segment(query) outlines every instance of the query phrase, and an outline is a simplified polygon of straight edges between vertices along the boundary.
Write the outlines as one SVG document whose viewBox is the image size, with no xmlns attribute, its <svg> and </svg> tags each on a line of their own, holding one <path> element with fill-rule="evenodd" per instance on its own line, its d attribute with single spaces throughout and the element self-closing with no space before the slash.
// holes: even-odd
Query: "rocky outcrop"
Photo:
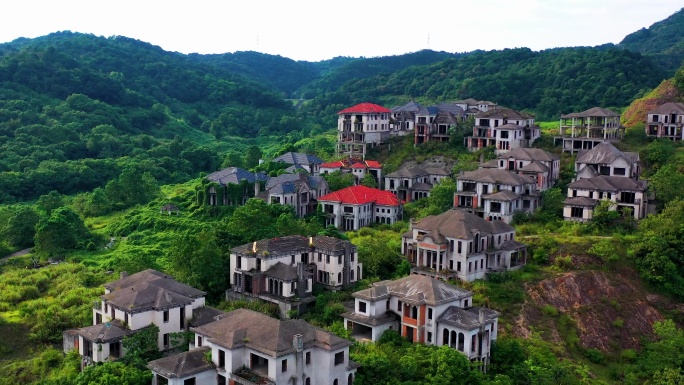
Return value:
<svg viewBox="0 0 684 385">
<path fill-rule="evenodd" d="M 663 309 L 677 307 L 664 297 L 645 293 L 638 277 L 632 275 L 614 274 L 609 275 L 602 271 L 576 271 L 561 274 L 555 277 L 544 280 L 527 287 L 529 302 L 524 305 L 519 319 L 515 323 L 514 333 L 520 336 L 527 336 L 531 329 L 540 330 L 534 326 L 549 318 L 548 313 L 557 310 L 559 315 L 567 315 L 575 322 L 581 347 L 586 348 L 593 348 L 605 351 L 613 351 L 617 349 L 638 349 L 642 338 L 652 336 L 652 323 L 664 320 L 658 309 Z M 552 339 L 560 339 L 558 330 L 551 330 L 548 336 Z"/>
</svg>

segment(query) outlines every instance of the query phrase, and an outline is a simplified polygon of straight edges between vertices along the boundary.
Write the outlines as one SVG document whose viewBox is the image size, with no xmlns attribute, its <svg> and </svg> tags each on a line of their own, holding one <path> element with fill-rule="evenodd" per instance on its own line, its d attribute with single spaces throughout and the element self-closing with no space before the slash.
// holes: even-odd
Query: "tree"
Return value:
<svg viewBox="0 0 684 385">
<path fill-rule="evenodd" d="M 161 356 L 158 346 L 159 327 L 154 324 L 150 324 L 149 326 L 137 330 L 134 334 L 124 337 L 122 344 L 126 352 L 124 356 L 124 361 L 129 364 L 144 368 L 146 363 Z"/>
<path fill-rule="evenodd" d="M 244 163 L 245 167 L 249 169 L 257 166 L 262 158 L 263 154 L 259 147 L 252 145 L 247 150 L 245 154 Z"/>
<path fill-rule="evenodd" d="M 378 188 L 378 181 L 370 173 L 366 173 L 360 182 L 361 186 L 362 185 L 373 188 Z"/>
<path fill-rule="evenodd" d="M 654 189 L 656 197 L 661 204 L 664 205 L 676 199 L 684 199 L 684 189 L 680 186 L 684 186 L 684 173 L 678 170 L 677 166 L 673 164 L 667 164 L 663 166 L 651 177 L 650 182 Z"/>
<path fill-rule="evenodd" d="M 327 173 L 322 175 L 326 181 L 329 187 L 330 191 L 336 191 L 355 185 L 355 176 L 350 173 L 343 173 L 339 171 L 335 171 L 331 173 Z"/>
<path fill-rule="evenodd" d="M 61 207 L 54 210 L 51 215 L 40 219 L 36 226 L 36 232 L 34 237 L 35 249 L 39 254 L 50 256 L 56 256 L 63 255 L 64 251 L 80 248 L 84 248 L 92 238 L 83 221 L 74 211 L 67 207 Z"/>
<path fill-rule="evenodd" d="M 11 246 L 20 247 L 31 247 L 34 243 L 35 228 L 40 219 L 37 213 L 29 206 L 22 205 L 13 210 L 7 221 L 2 229 L 1 234 Z"/>
<path fill-rule="evenodd" d="M 283 214 L 294 216 L 291 206 L 286 206 L 275 204 L 268 204 L 262 200 L 253 198 L 248 200 L 245 205 L 237 207 L 226 225 L 226 231 L 234 237 L 234 241 L 239 244 L 278 236 L 277 223 L 279 218 Z"/>
<path fill-rule="evenodd" d="M 40 196 L 37 203 L 38 208 L 49 216 L 54 209 L 64 206 L 64 201 L 63 196 L 53 189 L 51 192 L 45 195 Z"/>
<path fill-rule="evenodd" d="M 227 277 L 224 272 L 228 270 L 229 259 L 227 255 L 223 255 L 217 243 L 215 234 L 206 231 L 202 231 L 196 234 L 187 234 L 177 237 L 173 243 L 169 257 L 173 271 L 177 279 L 191 286 L 207 292 L 208 299 L 220 300 L 227 289 Z"/>
<path fill-rule="evenodd" d="M 83 372 L 76 377 L 74 385 L 147 385 L 151 383 L 153 376 L 149 369 L 130 366 L 118 361 L 106 362 L 100 365 L 89 366 L 85 368 Z"/>
</svg>

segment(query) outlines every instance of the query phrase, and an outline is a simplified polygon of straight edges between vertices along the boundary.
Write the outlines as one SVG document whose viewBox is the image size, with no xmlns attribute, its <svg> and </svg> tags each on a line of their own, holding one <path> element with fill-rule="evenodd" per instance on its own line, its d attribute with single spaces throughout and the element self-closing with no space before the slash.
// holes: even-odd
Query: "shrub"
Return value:
<svg viewBox="0 0 684 385">
<path fill-rule="evenodd" d="M 596 349 L 591 348 L 593 349 L 587 349 L 584 353 L 585 356 L 593 363 L 597 364 L 601 364 L 604 362 L 605 358 L 602 352 Z"/>
<path fill-rule="evenodd" d="M 545 305 L 542 309 L 542 313 L 548 316 L 556 317 L 559 314 L 558 309 L 551 305 Z"/>
<path fill-rule="evenodd" d="M 615 319 L 612 324 L 613 326 L 618 328 L 622 328 L 624 324 L 624 320 L 621 318 L 619 317 Z"/>
<path fill-rule="evenodd" d="M 569 256 L 557 256 L 554 261 L 554 265 L 562 269 L 569 269 L 573 267 L 572 258 Z"/>
</svg>

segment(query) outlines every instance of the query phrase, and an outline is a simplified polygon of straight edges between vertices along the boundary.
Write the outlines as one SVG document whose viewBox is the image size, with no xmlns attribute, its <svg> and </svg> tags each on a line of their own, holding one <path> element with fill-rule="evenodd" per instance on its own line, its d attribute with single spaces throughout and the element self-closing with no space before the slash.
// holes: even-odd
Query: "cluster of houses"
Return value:
<svg viewBox="0 0 684 385">
<path fill-rule="evenodd" d="M 375 223 L 392 224 L 402 219 L 402 204 L 429 196 L 431 189 L 446 177 L 454 177 L 457 187 L 453 197 L 453 209 L 409 223 L 409 231 L 401 235 L 401 251 L 411 266 L 411 275 L 396 280 L 378 282 L 352 294 L 354 301 L 342 315 L 345 327 L 358 341 L 378 341 L 384 331 L 393 329 L 411 342 L 455 348 L 470 359 L 488 365 L 492 342 L 497 339 L 498 312 L 473 305 L 473 293 L 448 282 L 484 279 L 488 274 L 518 269 L 527 263 L 527 246 L 517 241 L 515 229 L 509 224 L 516 212 L 534 212 L 541 204 L 541 193 L 554 186 L 560 175 L 560 157 L 530 146 L 541 134 L 530 114 L 499 107 L 492 102 L 469 99 L 427 107 L 412 102 L 390 109 L 367 102 L 339 111 L 337 151 L 344 159 L 327 163 L 315 156 L 289 152 L 273 160 L 285 164 L 285 173 L 273 177 L 232 167 L 208 175 L 207 203 L 213 205 L 240 205 L 253 196 L 272 204 L 291 205 L 301 218 L 321 209 L 327 224 L 347 232 Z M 126 353 L 122 341 L 154 324 L 159 328 L 156 347 L 166 355 L 147 364 L 154 376 L 153 384 L 270 384 L 274 385 L 353 384 L 359 365 L 349 359 L 351 342 L 299 319 L 288 319 L 291 314 L 301 314 L 314 302 L 313 285 L 330 290 L 348 289 L 364 277 L 356 246 L 349 241 L 321 235 L 308 237 L 296 235 L 254 241 L 231 249 L 228 299 L 271 302 L 279 306 L 282 320 L 244 309 L 225 312 L 205 305 L 205 293 L 154 270 L 146 270 L 105 284 L 102 299 L 93 305 L 93 325 L 64 332 L 64 351 L 78 350 L 84 365 L 118 359 Z M 625 134 L 618 114 L 602 108 L 562 115 L 557 141 L 565 152 L 575 153 L 575 179 L 569 184 L 563 212 L 566 220 L 589 221 L 600 202 L 609 200 L 611 208 L 640 219 L 648 213 L 647 183 L 639 178 L 641 172 L 639 154 L 619 151 L 613 144 Z M 450 129 L 470 118 L 475 119 L 472 135 L 464 139 L 469 150 L 493 146 L 497 158 L 481 163 L 478 169 L 454 175 L 436 166 L 412 166 L 383 176 L 381 163 L 365 159 L 367 147 L 382 144 L 392 135 L 414 135 L 414 144 L 451 140 Z M 648 113 L 647 135 L 682 141 L 683 104 L 669 102 Z M 332 192 L 322 175 L 334 172 L 351 173 L 357 184 Z M 176 334 L 191 331 L 187 352 L 179 352 Z M 383 189 L 367 187 L 358 183 L 370 174 Z M 162 208 L 162 212 L 177 213 L 178 209 Z"/>
</svg>

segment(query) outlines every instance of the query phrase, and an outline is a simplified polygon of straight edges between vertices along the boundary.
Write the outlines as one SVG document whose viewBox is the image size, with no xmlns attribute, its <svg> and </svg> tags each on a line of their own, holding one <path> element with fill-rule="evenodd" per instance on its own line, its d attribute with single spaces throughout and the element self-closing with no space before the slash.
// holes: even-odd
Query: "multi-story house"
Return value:
<svg viewBox="0 0 684 385">
<path fill-rule="evenodd" d="M 306 170 L 310 175 L 318 176 L 320 171 L 319 168 L 323 161 L 323 160 L 316 156 L 303 153 L 288 152 L 274 159 L 273 162 L 281 162 L 292 166 L 285 171 L 290 172 L 295 172 L 299 170 Z"/>
<path fill-rule="evenodd" d="M 292 205 L 298 217 L 304 217 L 315 212 L 317 207 L 317 198 L 329 193 L 328 185 L 325 179 L 320 176 L 311 176 L 304 172 L 290 174 L 282 174 L 276 177 L 270 178 L 266 184 L 266 189 L 263 194 L 259 194 L 270 204 Z"/>
<path fill-rule="evenodd" d="M 362 265 L 359 261 L 356 247 L 348 241 L 326 236 L 305 237 L 294 235 L 279 238 L 265 239 L 233 248 L 230 257 L 230 287 L 228 295 L 236 294 L 260 299 L 278 304 L 285 315 L 291 310 L 303 311 L 307 304 L 315 300 L 311 295 L 314 282 L 333 290 L 347 287 L 362 279 Z"/>
<path fill-rule="evenodd" d="M 492 109 L 498 108 L 498 104 L 488 101 L 478 101 L 469 97 L 468 99 L 454 101 L 453 104 L 457 105 L 463 109 L 467 117 L 474 117 L 481 112 L 485 112 Z"/>
<path fill-rule="evenodd" d="M 414 130 L 416 118 L 416 113 L 423 107 L 412 100 L 404 105 L 395 107 L 391 109 L 391 113 L 390 126 L 391 128 L 390 135 L 402 136 L 412 134 Z"/>
<path fill-rule="evenodd" d="M 537 191 L 544 191 L 552 187 L 559 178 L 560 168 L 560 158 L 555 155 L 541 149 L 535 148 L 516 148 L 498 156 L 494 162 L 497 168 L 507 170 L 531 177 L 537 182 Z"/>
<path fill-rule="evenodd" d="M 424 107 L 419 110 L 416 114 L 415 131 L 414 129 L 415 136 L 414 143 L 418 144 L 430 141 L 435 141 L 448 142 L 450 138 L 449 128 L 456 126 L 460 122 L 465 120 L 466 115 L 463 109 L 458 105 L 451 103 L 443 103 L 436 106 Z"/>
<path fill-rule="evenodd" d="M 268 179 L 268 176 L 262 173 L 253 173 L 237 167 L 231 167 L 209 174 L 206 178 L 211 184 L 206 192 L 206 203 L 210 205 L 223 205 L 236 206 L 245 204 L 248 199 L 257 196 Z"/>
<path fill-rule="evenodd" d="M 540 194 L 537 188 L 537 181 L 529 176 L 517 174 L 511 171 L 492 168 L 482 168 L 474 171 L 465 172 L 456 177 L 457 183 L 457 190 L 454 196 L 454 207 L 466 210 L 489 220 L 501 220 L 507 223 L 511 222 L 516 211 L 533 212 L 540 206 Z"/>
<path fill-rule="evenodd" d="M 95 305 L 93 311 L 93 326 L 65 332 L 65 351 L 77 348 L 85 364 L 104 361 L 120 357 L 125 353 L 121 342 L 123 338 L 153 324 L 160 328 L 157 343 L 159 350 L 171 348 L 171 334 L 186 330 L 187 323 L 205 304 L 205 293 L 175 280 L 168 275 L 149 269 L 129 276 L 123 273 L 120 279 L 104 285 L 105 293 Z"/>
<path fill-rule="evenodd" d="M 513 227 L 501 221 L 487 221 L 474 214 L 461 210 L 453 209 L 439 215 L 429 216 L 411 224 L 410 231 L 402 235 L 402 252 L 412 265 L 412 272 L 446 280 L 457 278 L 464 281 L 471 281 L 484 278 L 488 272 L 495 272 L 518 269 L 526 263 L 527 247 L 515 240 L 515 231 Z"/>
<path fill-rule="evenodd" d="M 598 176 L 609 176 L 624 177 L 638 180 L 641 172 L 639 153 L 634 152 L 623 152 L 619 150 L 609 142 L 603 142 L 598 144 L 590 150 L 582 150 L 578 153 L 575 164 L 576 179 L 590 178 Z"/>
<path fill-rule="evenodd" d="M 684 103 L 669 102 L 659 106 L 653 110 L 649 111 L 647 115 L 646 128 L 646 134 L 651 137 L 666 138 L 676 141 L 680 141 L 684 139 Z"/>
<path fill-rule="evenodd" d="M 475 117 L 475 123 L 472 136 L 465 138 L 465 146 L 472 151 L 485 147 L 494 146 L 497 154 L 501 154 L 512 149 L 521 147 L 525 148 L 530 147 L 533 142 L 540 137 L 541 133 L 539 127 L 535 125 L 534 117 L 525 112 L 521 112 L 506 108 L 492 108 L 479 113 Z"/>
<path fill-rule="evenodd" d="M 390 134 L 390 119 L 391 111 L 383 106 L 371 103 L 363 103 L 344 109 L 338 112 L 338 133 L 337 156 L 358 157 L 365 158 L 367 146 L 376 146 L 387 141 Z"/>
<path fill-rule="evenodd" d="M 354 175 L 357 183 L 363 179 L 367 173 L 371 174 L 379 184 L 382 179 L 382 166 L 379 162 L 372 160 L 362 160 L 355 158 L 346 158 L 337 161 L 321 164 L 320 169 L 321 175 L 338 171 L 344 173 L 350 173 Z"/>
<path fill-rule="evenodd" d="M 401 200 L 407 202 L 417 200 L 423 198 L 428 197 L 433 187 L 443 179 L 451 175 L 446 170 L 436 167 L 412 167 L 398 170 L 385 176 L 384 189 L 393 193 Z"/>
<path fill-rule="evenodd" d="M 318 201 L 326 218 L 326 227 L 332 225 L 343 231 L 354 231 L 374 223 L 393 224 L 402 218 L 402 203 L 393 193 L 361 185 L 357 185 L 336 191 L 319 198 Z"/>
<path fill-rule="evenodd" d="M 600 176 L 578 179 L 568 185 L 568 196 L 564 203 L 564 218 L 568 220 L 586 222 L 592 219 L 594 210 L 603 199 L 611 202 L 610 210 L 617 210 L 624 213 L 627 209 L 631 210 L 632 216 L 637 220 L 645 217 L 647 213 L 648 203 L 646 191 L 647 185 L 645 181 L 637 180 L 621 176 Z"/>
<path fill-rule="evenodd" d="M 195 334 L 194 349 L 187 352 L 162 358 L 148 363 L 148 367 L 153 373 L 152 385 L 238 385 L 253 385 L 257 384 L 272 385 L 311 385 L 315 384 L 352 385 L 359 365 L 350 359 L 349 350 L 351 342 L 299 319 L 279 320 L 248 309 L 237 309 L 226 314 L 219 320 L 191 329 Z"/>
<path fill-rule="evenodd" d="M 473 293 L 469 291 L 430 277 L 414 274 L 392 281 L 374 282 L 370 288 L 353 293 L 355 299 L 354 310 L 342 314 L 346 327 L 357 340 L 367 340 L 378 341 L 385 330 L 395 330 L 410 341 L 439 346 L 448 346 L 461 352 L 473 361 L 480 361 L 486 366 L 490 359 L 491 342 L 497 340 L 498 313 L 490 309 L 479 307 L 472 307 Z"/>
<path fill-rule="evenodd" d="M 582 150 L 590 150 L 595 146 L 603 142 L 620 140 L 624 135 L 624 128 L 620 123 L 620 115 L 610 110 L 598 107 L 595 107 L 582 112 L 562 115 L 560 119 L 559 136 L 554 138 L 554 143 L 561 142 L 563 151 L 573 153 Z"/>
</svg>

